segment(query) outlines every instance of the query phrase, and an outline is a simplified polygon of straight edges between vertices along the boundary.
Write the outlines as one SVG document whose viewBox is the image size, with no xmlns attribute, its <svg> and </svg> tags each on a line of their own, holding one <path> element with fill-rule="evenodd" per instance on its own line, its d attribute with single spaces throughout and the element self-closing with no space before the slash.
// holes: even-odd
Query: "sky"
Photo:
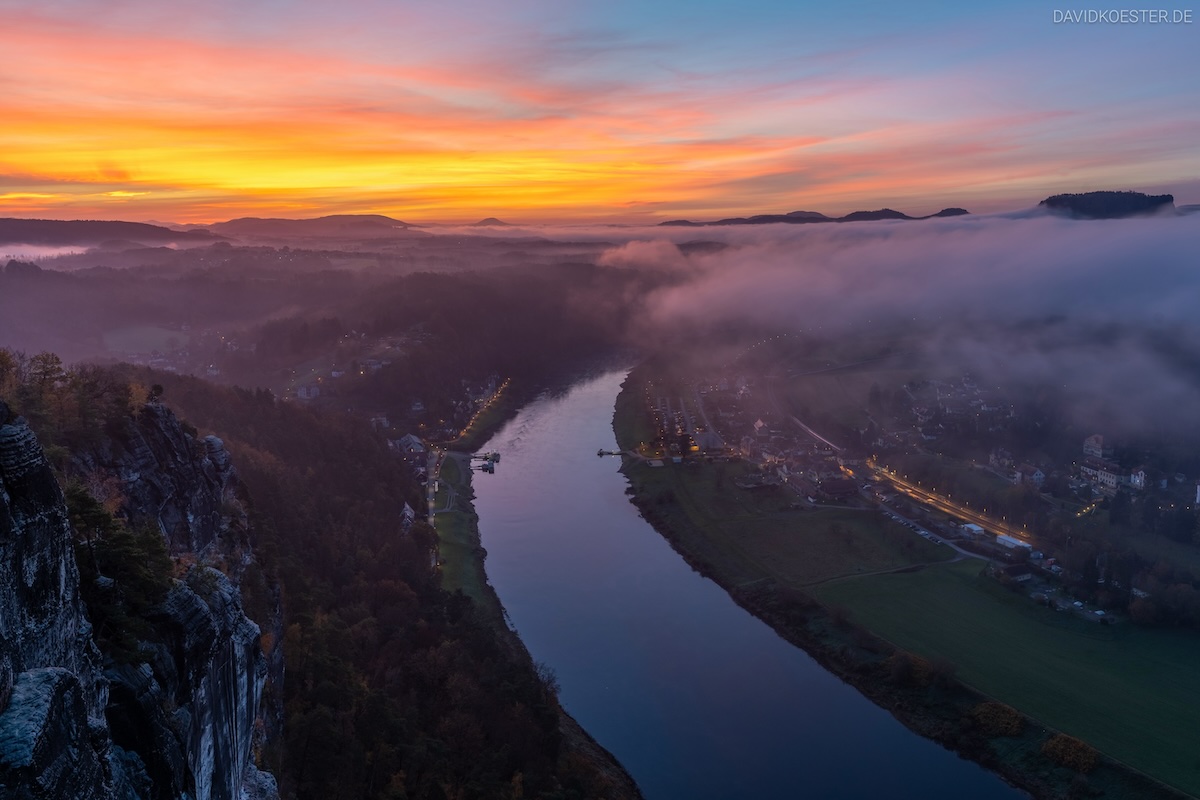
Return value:
<svg viewBox="0 0 1200 800">
<path fill-rule="evenodd" d="M 117 219 L 201 223 L 246 216 L 309 217 L 335 213 L 382 213 L 410 222 L 467 222 L 490 216 L 518 222 L 637 223 L 809 210 L 832 214 L 885 207 L 923 215 L 951 205 L 981 212 L 1025 208 L 1057 192 L 1120 189 L 1175 193 L 1177 203 L 1200 203 L 1200 6 L 1161 2 L 1168 22 L 1055 22 L 1056 11 L 1107 10 L 1104 4 L 1060 6 L 1039 2 L 776 2 L 577 0 L 340 0 L 209 0 L 184 3 L 138 0 L 0 1 L 0 216 Z"/>
</svg>

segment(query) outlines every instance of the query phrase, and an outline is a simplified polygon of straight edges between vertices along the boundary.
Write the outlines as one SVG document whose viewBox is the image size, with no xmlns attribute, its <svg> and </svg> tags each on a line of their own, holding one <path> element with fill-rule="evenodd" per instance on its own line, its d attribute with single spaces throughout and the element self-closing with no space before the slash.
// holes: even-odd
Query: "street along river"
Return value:
<svg viewBox="0 0 1200 800">
<path fill-rule="evenodd" d="M 596 457 L 597 449 L 615 449 L 611 415 L 624 373 L 610 373 L 578 383 L 563 395 L 538 399 L 520 412 L 485 447 L 502 453 L 494 474 L 475 474 L 473 483 L 488 577 L 530 653 L 556 672 L 565 708 L 630 771 L 649 800 L 716 798 L 972 798 L 978 800 L 1022 797 L 994 775 L 910 731 L 735 604 L 721 588 L 693 571 L 629 503 L 618 457 Z"/>
</svg>

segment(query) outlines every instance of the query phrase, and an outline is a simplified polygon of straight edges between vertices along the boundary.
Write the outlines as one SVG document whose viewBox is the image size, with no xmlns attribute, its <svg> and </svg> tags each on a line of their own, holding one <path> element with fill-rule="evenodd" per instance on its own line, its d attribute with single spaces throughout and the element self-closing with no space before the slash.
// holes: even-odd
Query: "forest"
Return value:
<svg viewBox="0 0 1200 800">
<path fill-rule="evenodd" d="M 301 798 L 593 797 L 605 792 L 605 778 L 562 743 L 554 676 L 497 633 L 466 596 L 443 592 L 430 560 L 436 534 L 420 520 L 406 530 L 400 515 L 405 502 L 418 503 L 422 489 L 365 422 L 353 416 L 280 402 L 268 392 L 220 387 L 200 380 L 127 367 L 66 369 L 50 352 L 31 357 L 0 349 L 0 396 L 32 423 L 67 489 L 84 577 L 120 578 L 119 598 L 84 592 L 106 659 L 135 660 L 141 625 L 170 582 L 173 566 L 159 538 L 127 524 L 73 479 L 72 452 L 86 444 L 117 437 L 147 403 L 168 403 L 194 429 L 223 437 L 244 487 L 258 569 L 242 578 L 247 612 L 261 622 L 270 617 L 272 596 L 282 598 L 282 642 L 264 626 L 263 651 L 283 649 L 284 681 L 268 690 L 268 703 L 282 712 L 282 731 L 261 755 L 262 767 L 275 773 L 285 794 Z"/>
</svg>

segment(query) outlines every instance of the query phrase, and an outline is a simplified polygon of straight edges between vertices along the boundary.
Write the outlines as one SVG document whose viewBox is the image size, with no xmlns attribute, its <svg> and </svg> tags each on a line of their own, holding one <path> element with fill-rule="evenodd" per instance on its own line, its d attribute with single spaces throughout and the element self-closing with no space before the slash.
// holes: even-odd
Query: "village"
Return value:
<svg viewBox="0 0 1200 800">
<path fill-rule="evenodd" d="M 639 444 L 638 453 L 651 466 L 689 466 L 736 459 L 754 467 L 734 484 L 737 491 L 785 491 L 794 497 L 789 507 L 797 511 L 832 506 L 880 513 L 919 536 L 985 561 L 996 581 L 1026 593 L 1033 601 L 1107 625 L 1118 621 L 1132 604 L 1152 598 L 1154 580 L 1140 581 L 1101 545 L 1079 555 L 1088 517 L 1128 520 L 1130 507 L 1150 491 L 1180 515 L 1200 507 L 1200 483 L 1180 473 L 1157 473 L 1142 463 L 1122 468 L 1104 434 L 1091 434 L 1079 442 L 1076 458 L 1056 463 L 1022 458 L 1000 445 L 977 459 L 943 457 L 938 445 L 970 431 L 983 431 L 1002 443 L 1007 429 L 1022 422 L 1018 411 L 998 390 L 982 390 L 970 376 L 949 380 L 926 380 L 896 390 L 889 414 L 864 412 L 869 422 L 857 430 L 818 431 L 819 420 L 800 420 L 782 401 L 778 382 L 761 375 L 731 373 L 688 383 L 648 382 L 644 399 L 656 436 Z M 1062 534 L 1064 517 L 1079 529 Z M 954 484 L 957 494 L 938 484 Z"/>
</svg>

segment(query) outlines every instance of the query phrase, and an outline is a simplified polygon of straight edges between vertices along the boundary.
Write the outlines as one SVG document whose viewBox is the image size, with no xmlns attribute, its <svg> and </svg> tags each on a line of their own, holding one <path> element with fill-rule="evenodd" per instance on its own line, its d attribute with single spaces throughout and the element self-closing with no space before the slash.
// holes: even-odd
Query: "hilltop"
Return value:
<svg viewBox="0 0 1200 800">
<path fill-rule="evenodd" d="M 179 231 L 152 224 L 118 221 L 84 220 L 56 220 L 0 218 L 0 244 L 9 243 L 52 246 L 92 246 L 114 241 L 131 242 L 143 244 L 186 243 L 203 244 L 218 241 L 222 238 L 204 229 Z"/>
<path fill-rule="evenodd" d="M 1077 218 L 1088 219 L 1112 219 L 1153 213 L 1169 208 L 1174 209 L 1174 198 L 1172 194 L 1150 195 L 1133 191 L 1097 191 L 1085 193 L 1054 195 L 1042 201 L 1039 206 L 1055 211 L 1065 212 Z"/>
<path fill-rule="evenodd" d="M 852 212 L 841 217 L 831 217 L 819 212 L 807 211 L 795 211 L 784 214 L 769 214 L 721 219 L 716 221 L 700 222 L 688 220 L 675 220 L 659 223 L 664 226 L 751 225 L 778 223 L 799 224 L 885 220 L 915 220 L 966 215 L 971 212 L 961 208 L 947 208 L 928 216 L 914 217 L 892 209 L 885 208 L 872 211 L 860 211 Z"/>
<path fill-rule="evenodd" d="M 417 226 L 382 215 L 330 215 L 311 219 L 260 218 L 251 217 L 240 218 L 207 226 L 210 230 L 226 236 L 244 238 L 376 238 L 411 235 L 411 229 Z"/>
</svg>

